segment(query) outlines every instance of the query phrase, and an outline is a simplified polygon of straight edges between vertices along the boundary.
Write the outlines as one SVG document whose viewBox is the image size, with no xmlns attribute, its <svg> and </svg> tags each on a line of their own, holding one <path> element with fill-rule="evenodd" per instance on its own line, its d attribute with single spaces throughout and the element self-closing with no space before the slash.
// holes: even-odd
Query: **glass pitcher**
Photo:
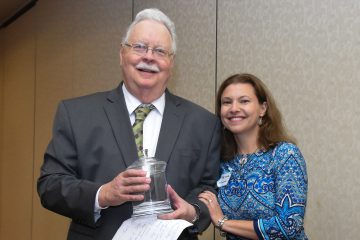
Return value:
<svg viewBox="0 0 360 240">
<path fill-rule="evenodd" d="M 132 217 L 136 217 L 155 214 L 157 215 L 171 212 L 173 211 L 171 207 L 169 198 L 166 190 L 167 184 L 165 173 L 166 166 L 166 162 L 157 160 L 155 157 L 147 157 L 145 153 L 145 157 L 141 158 L 128 167 L 128 169 L 141 169 L 147 172 L 147 177 L 151 177 L 150 189 L 144 193 L 144 201 L 139 201 L 133 202 L 133 212 Z"/>
</svg>

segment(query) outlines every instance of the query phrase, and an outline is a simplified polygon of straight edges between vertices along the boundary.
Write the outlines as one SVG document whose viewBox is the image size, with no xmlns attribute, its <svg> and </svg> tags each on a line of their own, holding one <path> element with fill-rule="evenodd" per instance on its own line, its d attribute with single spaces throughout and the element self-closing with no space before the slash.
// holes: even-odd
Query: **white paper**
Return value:
<svg viewBox="0 0 360 240">
<path fill-rule="evenodd" d="M 152 215 L 143 217 L 131 218 L 123 222 L 123 223 L 118 230 L 114 236 L 112 240 L 176 240 L 185 228 L 193 225 L 185 220 L 178 219 L 174 220 L 165 220 L 157 219 L 156 215 Z"/>
</svg>

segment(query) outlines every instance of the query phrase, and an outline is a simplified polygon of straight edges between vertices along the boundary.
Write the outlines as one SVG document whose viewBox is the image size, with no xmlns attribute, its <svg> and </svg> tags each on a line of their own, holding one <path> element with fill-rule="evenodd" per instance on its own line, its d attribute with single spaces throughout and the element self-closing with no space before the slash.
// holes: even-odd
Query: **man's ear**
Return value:
<svg viewBox="0 0 360 240">
<path fill-rule="evenodd" d="M 121 45 L 120 47 L 119 54 L 120 61 L 120 65 L 124 64 L 123 63 L 123 59 L 124 49 Z"/>
</svg>

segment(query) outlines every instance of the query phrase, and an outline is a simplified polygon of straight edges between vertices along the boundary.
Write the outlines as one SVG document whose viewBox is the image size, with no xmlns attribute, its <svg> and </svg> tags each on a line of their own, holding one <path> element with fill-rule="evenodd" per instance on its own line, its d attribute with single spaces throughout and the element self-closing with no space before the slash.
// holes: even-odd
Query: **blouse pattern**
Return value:
<svg viewBox="0 0 360 240">
<path fill-rule="evenodd" d="M 219 202 L 223 212 L 229 219 L 240 220 L 253 220 L 256 233 L 260 239 L 307 239 L 303 226 L 307 196 L 307 174 L 305 161 L 299 149 L 293 144 L 285 142 L 280 142 L 273 148 L 266 151 L 259 151 L 248 156 L 246 162 L 241 164 L 239 160 L 245 156 L 237 155 L 230 161 L 223 161 L 221 165 L 220 174 L 231 174 L 227 184 L 219 188 L 218 196 Z M 227 233 L 227 239 L 236 240 L 247 239 Z"/>
</svg>

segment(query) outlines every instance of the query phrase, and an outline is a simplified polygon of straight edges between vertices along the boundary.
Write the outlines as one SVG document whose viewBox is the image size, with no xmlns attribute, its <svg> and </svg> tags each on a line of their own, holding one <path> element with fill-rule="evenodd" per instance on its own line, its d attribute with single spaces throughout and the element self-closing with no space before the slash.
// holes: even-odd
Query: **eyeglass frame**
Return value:
<svg viewBox="0 0 360 240">
<path fill-rule="evenodd" d="M 172 57 L 174 54 L 174 53 L 162 48 L 158 47 L 151 47 L 145 44 L 139 43 L 135 43 L 131 44 L 127 42 L 125 42 L 120 45 L 123 47 L 128 47 L 136 54 L 140 56 L 142 56 L 146 55 L 149 50 L 151 50 L 153 55 L 158 58 Z M 135 48 L 137 46 L 142 48 L 137 49 Z M 160 50 L 162 51 L 157 51 Z M 145 52 L 140 52 L 143 51 Z M 165 55 L 160 55 L 163 54 Z"/>
</svg>

